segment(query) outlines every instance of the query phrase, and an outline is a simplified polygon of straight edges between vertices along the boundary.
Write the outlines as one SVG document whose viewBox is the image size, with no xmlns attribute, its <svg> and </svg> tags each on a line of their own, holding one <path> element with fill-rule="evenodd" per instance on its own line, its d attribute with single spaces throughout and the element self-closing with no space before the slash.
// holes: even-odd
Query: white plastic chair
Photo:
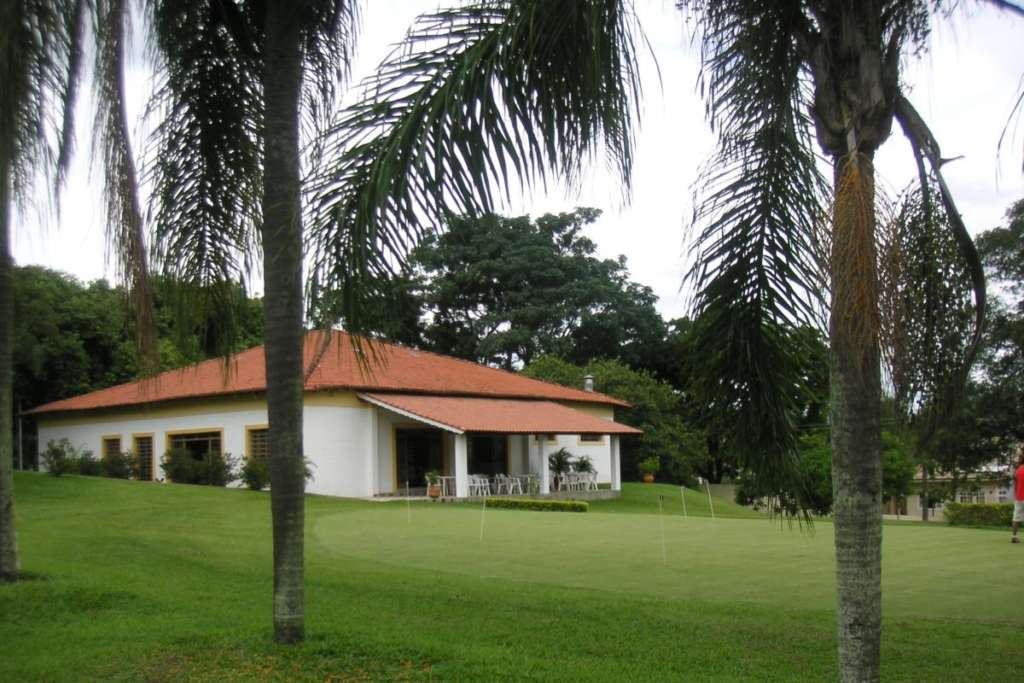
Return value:
<svg viewBox="0 0 1024 683">
<path fill-rule="evenodd" d="M 470 475 L 470 495 L 487 496 L 491 494 L 490 482 L 487 476 L 483 475 Z"/>
</svg>

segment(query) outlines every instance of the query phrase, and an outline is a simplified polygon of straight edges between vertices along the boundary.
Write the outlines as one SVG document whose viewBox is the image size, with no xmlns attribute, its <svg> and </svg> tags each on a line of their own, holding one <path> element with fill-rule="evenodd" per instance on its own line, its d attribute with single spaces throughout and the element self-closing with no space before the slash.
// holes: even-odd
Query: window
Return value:
<svg viewBox="0 0 1024 683">
<path fill-rule="evenodd" d="M 599 444 L 603 443 L 604 439 L 603 435 L 599 434 L 580 434 L 579 440 L 581 444 Z"/>
<path fill-rule="evenodd" d="M 133 437 L 133 451 L 138 460 L 139 466 L 139 479 L 145 481 L 149 481 L 153 480 L 153 439 L 152 435 L 143 435 Z"/>
<path fill-rule="evenodd" d="M 535 441 L 538 442 L 545 441 L 548 443 L 557 443 L 557 434 L 535 434 Z"/>
<path fill-rule="evenodd" d="M 1006 503 L 1008 498 L 1008 491 L 1004 489 L 1000 489 L 998 493 L 998 503 Z"/>
<path fill-rule="evenodd" d="M 210 452 L 221 452 L 221 445 L 222 437 L 220 431 L 206 431 L 202 432 L 180 433 L 168 435 L 169 450 L 186 450 L 194 459 L 201 460 Z"/>
<path fill-rule="evenodd" d="M 111 436 L 103 437 L 102 442 L 102 457 L 107 458 L 121 453 L 121 435 Z"/>
<path fill-rule="evenodd" d="M 269 457 L 269 430 L 266 428 L 247 428 L 248 443 L 247 454 L 249 459 L 255 462 L 267 462 Z"/>
<path fill-rule="evenodd" d="M 975 496 L 975 502 L 982 504 L 986 502 L 986 496 L 984 490 L 978 490 Z"/>
<path fill-rule="evenodd" d="M 961 491 L 959 495 L 959 502 L 963 504 L 970 503 L 972 502 L 972 497 L 970 493 L 966 491 Z"/>
</svg>

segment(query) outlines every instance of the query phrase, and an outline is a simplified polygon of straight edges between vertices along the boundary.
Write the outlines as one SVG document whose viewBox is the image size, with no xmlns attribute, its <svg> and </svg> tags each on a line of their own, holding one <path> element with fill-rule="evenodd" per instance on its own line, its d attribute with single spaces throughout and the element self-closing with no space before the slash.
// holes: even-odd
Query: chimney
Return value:
<svg viewBox="0 0 1024 683">
<path fill-rule="evenodd" d="M 584 390 L 590 392 L 594 392 L 594 377 L 591 375 L 586 375 L 584 378 Z"/>
</svg>

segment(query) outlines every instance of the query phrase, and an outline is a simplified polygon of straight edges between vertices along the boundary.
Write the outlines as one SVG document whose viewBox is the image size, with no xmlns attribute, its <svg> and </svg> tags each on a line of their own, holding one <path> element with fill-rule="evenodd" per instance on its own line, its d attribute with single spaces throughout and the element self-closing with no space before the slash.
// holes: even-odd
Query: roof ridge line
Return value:
<svg viewBox="0 0 1024 683">
<path fill-rule="evenodd" d="M 626 402 L 601 392 L 587 390 L 560 384 L 553 381 L 527 376 L 521 372 L 516 372 L 501 368 L 497 368 L 470 360 L 425 349 L 421 349 L 397 342 L 380 339 L 373 339 L 375 341 L 403 349 L 426 354 L 445 359 L 452 360 L 478 368 L 482 367 L 509 375 L 563 389 L 567 389 L 578 393 L 595 394 L 622 403 Z M 339 333 L 350 336 L 360 336 L 367 337 L 367 335 L 355 335 L 345 330 L 335 330 Z"/>
</svg>

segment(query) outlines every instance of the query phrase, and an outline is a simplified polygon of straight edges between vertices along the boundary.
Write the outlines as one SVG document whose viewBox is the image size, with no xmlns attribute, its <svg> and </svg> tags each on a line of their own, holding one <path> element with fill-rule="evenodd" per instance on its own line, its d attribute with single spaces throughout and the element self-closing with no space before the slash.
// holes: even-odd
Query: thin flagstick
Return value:
<svg viewBox="0 0 1024 683">
<path fill-rule="evenodd" d="M 407 522 L 411 524 L 411 502 L 409 488 L 409 483 L 407 479 L 406 484 L 406 490 L 407 512 Z"/>
<path fill-rule="evenodd" d="M 483 503 L 481 511 L 480 535 L 479 538 L 480 542 L 483 542 L 484 532 L 485 517 L 486 507 L 486 495 L 483 498 Z"/>
<path fill-rule="evenodd" d="M 705 480 L 705 486 L 707 493 L 710 511 L 711 513 L 712 519 L 715 519 L 715 516 L 709 482 L 708 480 Z"/>
<path fill-rule="evenodd" d="M 661 545 L 663 564 L 667 564 L 667 559 L 664 528 L 663 515 L 663 495 L 658 495 L 659 509 L 659 521 L 661 540 Z"/>
</svg>

